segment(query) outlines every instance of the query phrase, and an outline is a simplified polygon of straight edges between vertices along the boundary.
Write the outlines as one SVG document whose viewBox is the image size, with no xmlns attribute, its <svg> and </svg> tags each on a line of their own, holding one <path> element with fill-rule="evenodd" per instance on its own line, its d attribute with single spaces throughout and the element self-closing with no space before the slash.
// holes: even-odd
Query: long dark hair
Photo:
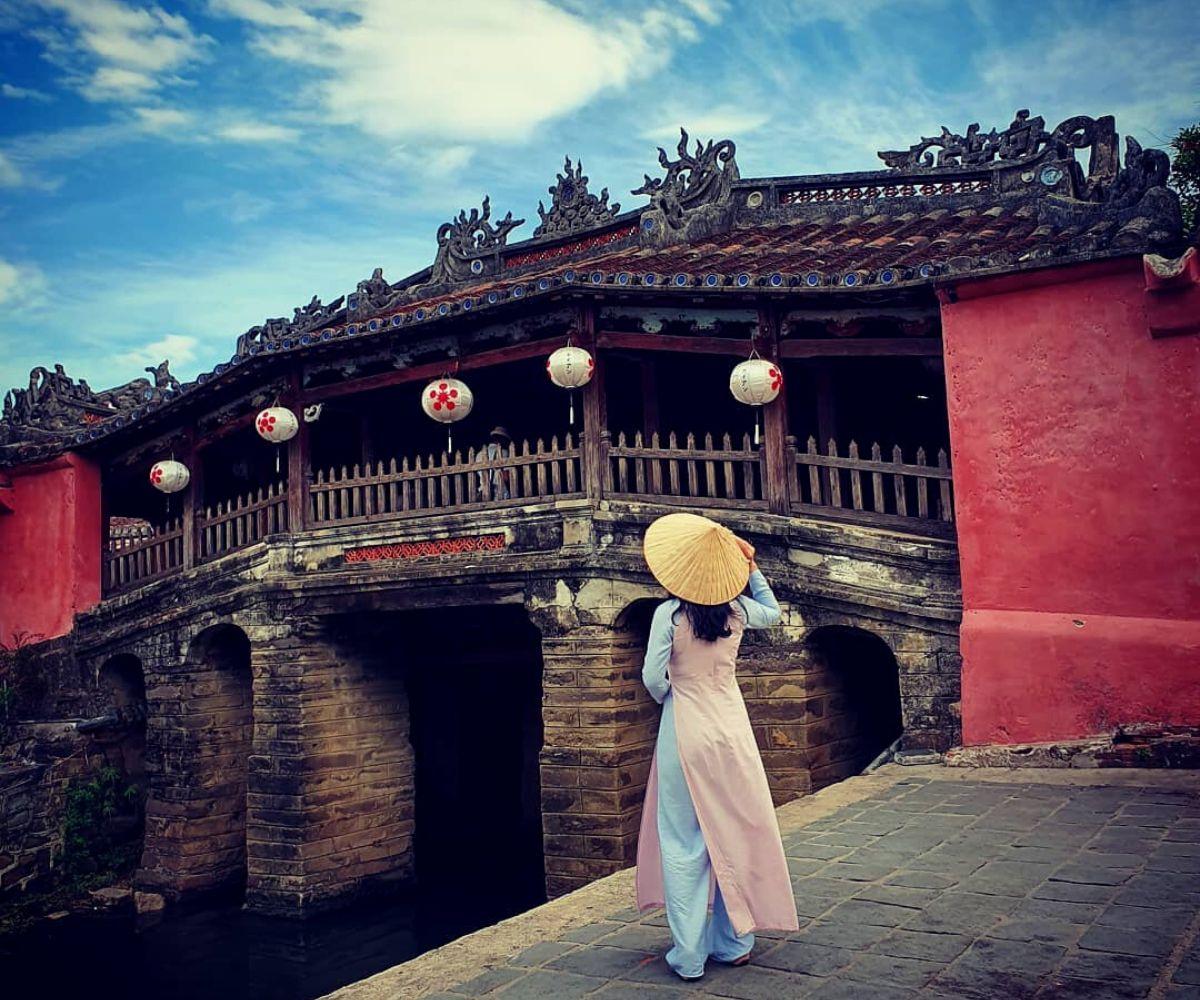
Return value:
<svg viewBox="0 0 1200 1000">
<path fill-rule="evenodd" d="M 702 641 L 714 642 L 719 638 L 729 637 L 732 633 L 728 623 L 733 610 L 729 603 L 714 605 L 697 604 L 680 599 L 680 609 L 686 615 L 694 635 Z"/>
</svg>

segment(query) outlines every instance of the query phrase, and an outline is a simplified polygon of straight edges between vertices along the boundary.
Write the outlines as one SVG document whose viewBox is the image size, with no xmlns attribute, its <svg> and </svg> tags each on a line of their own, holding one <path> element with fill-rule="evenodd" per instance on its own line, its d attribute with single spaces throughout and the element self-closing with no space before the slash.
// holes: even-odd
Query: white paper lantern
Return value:
<svg viewBox="0 0 1200 1000">
<path fill-rule="evenodd" d="M 546 365 L 547 372 L 553 384 L 561 388 L 572 389 L 580 388 L 588 383 L 594 374 L 595 363 L 589 352 L 582 348 L 571 346 L 565 346 L 554 351 L 547 360 Z"/>
<path fill-rule="evenodd" d="M 266 441 L 277 444 L 285 442 L 294 437 L 298 431 L 299 423 L 296 414 L 285 406 L 272 406 L 261 411 L 257 416 L 255 424 L 258 434 Z"/>
<path fill-rule="evenodd" d="M 427 384 L 422 393 L 422 406 L 426 415 L 438 422 L 449 424 L 465 418 L 471 411 L 473 404 L 473 394 L 465 383 L 455 378 L 445 377 L 433 381 Z"/>
<path fill-rule="evenodd" d="M 761 358 L 754 357 L 735 366 L 730 377 L 730 391 L 738 401 L 751 406 L 762 406 L 776 399 L 783 385 L 782 371 L 777 364 Z"/>
<path fill-rule="evenodd" d="M 186 488 L 190 480 L 190 472 L 184 464 L 174 460 L 165 460 L 155 463 L 152 467 L 149 474 L 149 480 L 152 486 L 164 493 L 170 494 L 178 492 Z"/>
</svg>

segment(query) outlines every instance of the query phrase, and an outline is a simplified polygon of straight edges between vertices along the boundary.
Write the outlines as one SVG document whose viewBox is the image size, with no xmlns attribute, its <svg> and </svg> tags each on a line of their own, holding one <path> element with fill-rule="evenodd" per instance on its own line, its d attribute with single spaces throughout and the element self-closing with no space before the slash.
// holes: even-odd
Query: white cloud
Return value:
<svg viewBox="0 0 1200 1000">
<path fill-rule="evenodd" d="M 32 302 L 39 297 L 45 286 L 44 274 L 33 264 L 15 264 L 0 257 L 0 304 L 6 305 Z"/>
<path fill-rule="evenodd" d="M 61 24 L 37 27 L 31 34 L 43 43 L 46 58 L 64 70 L 66 82 L 89 100 L 100 102 L 140 99 L 177 79 L 176 72 L 203 58 L 212 39 L 195 33 L 184 16 L 169 13 L 158 6 L 133 7 L 119 0 L 33 0 L 38 6 L 61 17 Z"/>
<path fill-rule="evenodd" d="M 680 126 L 688 130 L 692 146 L 696 140 L 704 141 L 728 137 L 740 138 L 758 130 L 770 121 L 769 113 L 747 110 L 738 106 L 725 104 L 689 111 L 680 109 L 663 114 L 658 123 L 645 129 L 640 133 L 643 137 L 657 142 L 669 143 L 672 148 L 678 142 Z"/>
<path fill-rule="evenodd" d="M 116 355 L 113 360 L 124 368 L 133 368 L 159 364 L 164 359 L 170 360 L 177 368 L 184 368 L 196 360 L 199 341 L 196 337 L 182 334 L 167 334 L 155 340 Z"/>
<path fill-rule="evenodd" d="M 19 286 L 20 278 L 18 268 L 6 261 L 0 258 L 0 304 L 6 303 L 13 295 Z"/>
<path fill-rule="evenodd" d="M 620 90 L 665 66 L 678 44 L 698 38 L 698 23 L 710 24 L 719 14 L 716 3 L 695 0 L 685 5 L 657 4 L 619 17 L 600 4 L 578 14 L 542 0 L 458 0 L 454 3 L 430 3 L 419 0 L 367 0 L 351 5 L 335 0 L 305 0 L 287 5 L 269 0 L 209 0 L 212 12 L 240 18 L 254 26 L 250 43 L 261 53 L 310 71 L 317 70 L 298 98 L 322 123 L 354 127 L 371 136 L 443 138 L 460 145 L 464 139 L 522 139 L 543 123 L 582 107 L 602 93 Z"/>
<path fill-rule="evenodd" d="M 175 108 L 159 107 L 138 107 L 133 109 L 137 119 L 145 131 L 157 133 L 181 127 L 192 123 L 193 115 L 189 112 Z"/>
<path fill-rule="evenodd" d="M 37 89 L 20 87 L 7 83 L 0 83 L 0 96 L 17 100 L 30 100 L 41 103 L 47 103 L 53 100 L 51 96 Z"/>
<path fill-rule="evenodd" d="M 8 156 L 0 151 L 0 188 L 7 187 L 15 187 L 23 184 L 23 177 L 21 172 Z"/>
<path fill-rule="evenodd" d="M 242 121 L 228 124 L 217 128 L 214 134 L 218 137 L 232 142 L 245 143 L 283 143 L 295 141 L 301 135 L 297 129 L 273 123 L 257 121 Z"/>
</svg>

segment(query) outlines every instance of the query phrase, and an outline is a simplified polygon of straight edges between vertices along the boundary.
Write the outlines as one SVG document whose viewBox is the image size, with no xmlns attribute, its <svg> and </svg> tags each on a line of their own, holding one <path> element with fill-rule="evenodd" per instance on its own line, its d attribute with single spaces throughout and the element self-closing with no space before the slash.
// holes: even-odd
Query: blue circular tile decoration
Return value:
<svg viewBox="0 0 1200 1000">
<path fill-rule="evenodd" d="M 358 325 L 352 324 L 348 326 L 346 331 L 348 336 L 355 336 L 359 331 Z"/>
<path fill-rule="evenodd" d="M 604 275 L 602 271 L 597 270 L 590 273 L 590 281 L 594 284 L 598 284 L 602 283 L 604 279 Z"/>
<path fill-rule="evenodd" d="M 281 348 L 284 349 L 291 349 L 294 345 L 294 341 L 290 338 L 286 338 L 282 341 Z M 220 369 L 218 365 L 218 372 Z"/>
<path fill-rule="evenodd" d="M 332 331 L 327 329 L 320 332 L 320 341 L 325 342 L 332 340 Z"/>
<path fill-rule="evenodd" d="M 768 286 L 778 288 L 784 286 L 784 278 L 782 274 L 778 272 L 775 272 L 770 275 L 768 279 Z"/>
<path fill-rule="evenodd" d="M 746 273 L 739 273 L 734 280 L 735 285 L 740 288 L 748 287 L 751 283 L 752 279 L 750 274 Z"/>
<path fill-rule="evenodd" d="M 576 280 L 576 272 L 572 269 L 568 269 L 563 274 L 563 281 L 568 283 Z"/>
<path fill-rule="evenodd" d="M 689 276 L 685 273 L 677 273 L 673 279 L 673 284 L 677 287 L 683 287 L 689 285 Z"/>
<path fill-rule="evenodd" d="M 422 321 L 425 319 L 427 314 L 425 308 L 418 308 L 414 313 L 414 321 Z"/>
<path fill-rule="evenodd" d="M 473 306 L 473 300 L 470 298 L 465 298 L 460 304 L 461 308 L 465 311 L 469 311 Z"/>
<path fill-rule="evenodd" d="M 658 276 L 654 273 L 648 273 L 642 276 L 642 283 L 648 286 L 655 285 L 658 280 Z"/>
<path fill-rule="evenodd" d="M 850 287 L 854 287 L 860 283 L 858 275 L 853 272 L 849 272 L 843 276 L 842 281 L 843 285 Z"/>
<path fill-rule="evenodd" d="M 518 285 L 512 289 L 512 296 L 515 298 L 519 298 L 524 296 L 525 292 L 525 287 L 521 285 Z"/>
<path fill-rule="evenodd" d="M 890 268 L 886 268 L 879 272 L 878 280 L 882 284 L 891 284 L 895 282 L 896 278 L 896 272 Z"/>
<path fill-rule="evenodd" d="M 918 272 L 921 277 L 926 278 L 930 277 L 934 271 L 933 265 L 929 263 L 922 263 L 918 268 Z"/>
<path fill-rule="evenodd" d="M 379 328 L 379 320 L 371 320 L 368 325 L 368 329 L 372 332 L 376 332 Z"/>
<path fill-rule="evenodd" d="M 1041 183 L 1046 186 L 1055 186 L 1062 178 L 1065 175 L 1062 169 L 1053 165 L 1047 165 L 1041 170 L 1040 175 Z"/>
<path fill-rule="evenodd" d="M 709 274 L 704 277 L 703 282 L 705 286 L 711 288 L 718 287 L 720 283 L 720 277 L 716 274 Z"/>
<path fill-rule="evenodd" d="M 822 281 L 822 277 L 820 273 L 816 271 L 809 271 L 804 277 L 804 283 L 809 287 L 817 287 L 821 285 Z"/>
<path fill-rule="evenodd" d="M 483 261 L 479 259 L 476 259 L 471 261 L 470 268 L 472 274 L 477 275 L 483 274 L 484 266 Z"/>
<path fill-rule="evenodd" d="M 545 291 L 549 289 L 551 284 L 550 279 L 543 277 L 537 281 L 537 289 L 540 291 Z"/>
<path fill-rule="evenodd" d="M 486 299 L 489 304 L 496 304 L 500 299 L 501 293 L 497 291 L 492 291 L 487 294 Z"/>
<path fill-rule="evenodd" d="M 641 220 L 641 227 L 643 231 L 648 232 L 654 231 L 655 223 L 652 218 L 646 217 Z"/>
<path fill-rule="evenodd" d="M 443 316 L 448 315 L 450 311 L 450 307 L 448 303 L 442 303 L 438 305 L 437 311 L 439 316 Z"/>
<path fill-rule="evenodd" d="M 391 327 L 399 327 L 403 322 L 403 314 L 397 314 L 391 318 Z"/>
<path fill-rule="evenodd" d="M 310 334 L 306 333 L 301 336 L 300 341 L 301 345 L 309 345 L 313 343 L 313 338 Z"/>
<path fill-rule="evenodd" d="M 629 272 L 621 272 L 616 275 L 616 283 L 620 285 L 625 286 L 629 284 L 632 276 Z"/>
</svg>

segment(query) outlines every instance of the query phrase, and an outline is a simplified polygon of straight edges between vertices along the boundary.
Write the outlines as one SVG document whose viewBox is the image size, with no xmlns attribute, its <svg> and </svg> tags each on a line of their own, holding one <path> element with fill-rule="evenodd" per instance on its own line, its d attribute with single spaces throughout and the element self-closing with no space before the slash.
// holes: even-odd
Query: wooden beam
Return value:
<svg viewBox="0 0 1200 1000">
<path fill-rule="evenodd" d="M 565 337 L 555 337 L 511 345 L 456 358 L 424 364 L 331 384 L 306 390 L 302 397 L 303 403 L 311 403 L 341 396 L 360 393 L 425 379 L 433 379 L 451 369 L 462 371 L 487 367 L 538 356 L 546 356 L 565 343 Z"/>
<path fill-rule="evenodd" d="M 608 348 L 714 354 L 745 357 L 749 353 L 746 339 L 738 338 L 698 337 L 613 331 L 597 333 L 596 343 L 599 348 Z"/>
<path fill-rule="evenodd" d="M 194 430 L 189 427 L 184 430 L 185 440 L 182 460 L 189 470 L 190 478 L 183 497 L 182 523 L 183 569 L 190 569 L 198 564 L 201 552 L 200 521 L 198 514 L 202 507 L 203 495 L 203 461 L 200 455 Z"/>
<path fill-rule="evenodd" d="M 812 357 L 904 356 L 909 357 L 942 357 L 942 341 L 938 338 L 847 338 L 843 339 L 781 340 L 779 346 L 781 357 L 789 359 Z"/>
<path fill-rule="evenodd" d="M 245 413 L 233 419 L 227 420 L 205 433 L 190 439 L 192 447 L 197 451 L 201 450 L 239 431 L 252 428 L 257 416 L 257 411 Z"/>
</svg>

